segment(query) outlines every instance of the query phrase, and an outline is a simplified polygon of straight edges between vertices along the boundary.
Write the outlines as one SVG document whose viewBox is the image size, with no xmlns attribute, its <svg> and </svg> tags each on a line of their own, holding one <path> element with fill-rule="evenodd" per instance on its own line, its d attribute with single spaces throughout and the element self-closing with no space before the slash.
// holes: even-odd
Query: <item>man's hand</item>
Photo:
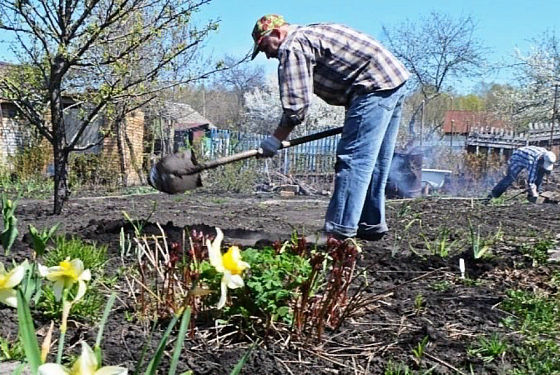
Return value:
<svg viewBox="0 0 560 375">
<path fill-rule="evenodd" d="M 539 194 L 536 185 L 532 185 L 529 192 L 528 197 L 529 202 L 534 203 L 536 203 L 539 196 Z"/>
<path fill-rule="evenodd" d="M 275 156 L 277 152 L 280 148 L 282 144 L 280 140 L 273 136 L 270 136 L 261 142 L 258 156 L 261 157 L 271 157 Z"/>
</svg>

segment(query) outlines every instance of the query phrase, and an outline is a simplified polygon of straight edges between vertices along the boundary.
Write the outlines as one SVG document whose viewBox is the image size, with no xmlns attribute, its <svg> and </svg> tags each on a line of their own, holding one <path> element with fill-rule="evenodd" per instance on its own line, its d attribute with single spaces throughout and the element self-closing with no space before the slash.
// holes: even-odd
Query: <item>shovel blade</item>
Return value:
<svg viewBox="0 0 560 375">
<path fill-rule="evenodd" d="M 190 150 L 181 152 L 166 156 L 156 163 L 152 169 L 151 175 L 155 176 L 150 178 L 150 184 L 158 190 L 170 194 L 181 194 L 188 190 L 192 190 L 202 186 L 200 174 L 185 175 L 189 170 L 198 165 L 194 153 Z"/>
</svg>

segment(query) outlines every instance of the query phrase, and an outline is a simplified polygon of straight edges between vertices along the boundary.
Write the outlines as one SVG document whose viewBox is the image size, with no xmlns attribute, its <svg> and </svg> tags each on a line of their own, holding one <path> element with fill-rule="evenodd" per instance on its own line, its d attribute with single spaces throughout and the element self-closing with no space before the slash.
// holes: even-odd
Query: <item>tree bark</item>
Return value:
<svg viewBox="0 0 560 375">
<path fill-rule="evenodd" d="M 54 156 L 54 203 L 53 214 L 60 215 L 62 211 L 64 204 L 67 200 L 70 195 L 70 191 L 68 187 L 67 164 L 68 166 L 68 153 L 65 151 L 55 147 Z"/>
<path fill-rule="evenodd" d="M 51 83 L 49 88 L 51 101 L 51 122 L 53 138 L 52 147 L 53 145 L 54 169 L 54 201 L 53 214 L 57 215 L 61 214 L 63 206 L 70 194 L 68 187 L 67 177 L 67 167 L 69 150 L 66 149 L 66 134 L 65 130 L 63 112 L 62 91 L 61 87 L 62 83 L 62 76 L 65 63 L 63 56 L 57 55 L 54 59 L 51 69 Z"/>
</svg>

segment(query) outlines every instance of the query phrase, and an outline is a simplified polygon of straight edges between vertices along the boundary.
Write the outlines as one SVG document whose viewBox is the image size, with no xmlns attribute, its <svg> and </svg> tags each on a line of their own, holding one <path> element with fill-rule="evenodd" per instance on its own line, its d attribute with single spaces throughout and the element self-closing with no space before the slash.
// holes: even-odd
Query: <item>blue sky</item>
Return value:
<svg viewBox="0 0 560 375">
<path fill-rule="evenodd" d="M 547 30 L 554 30 L 559 33 L 560 0 L 554 0 L 446 0 L 404 0 L 390 1 L 368 0 L 325 0 L 321 1 L 309 0 L 258 1 L 252 0 L 215 0 L 210 4 L 204 7 L 197 17 L 201 21 L 213 17 L 221 18 L 221 28 L 208 43 L 208 47 L 216 57 L 226 54 L 241 56 L 248 52 L 252 45 L 250 34 L 256 20 L 261 16 L 268 13 L 278 13 L 283 15 L 288 22 L 298 24 L 321 22 L 339 22 L 360 30 L 380 39 L 383 25 L 394 26 L 407 19 L 416 20 L 427 15 L 433 10 L 456 16 L 463 14 L 472 14 L 478 21 L 477 36 L 485 42 L 493 51 L 490 59 L 494 61 L 512 56 L 515 46 L 527 51 L 529 46 L 528 39 L 538 36 Z M 269 60 L 261 53 L 252 63 L 264 65 L 267 73 L 276 74 L 277 60 Z M 501 76 L 486 78 L 487 82 L 505 82 L 510 77 L 504 72 Z M 469 83 L 460 91 L 470 91 Z"/>
</svg>

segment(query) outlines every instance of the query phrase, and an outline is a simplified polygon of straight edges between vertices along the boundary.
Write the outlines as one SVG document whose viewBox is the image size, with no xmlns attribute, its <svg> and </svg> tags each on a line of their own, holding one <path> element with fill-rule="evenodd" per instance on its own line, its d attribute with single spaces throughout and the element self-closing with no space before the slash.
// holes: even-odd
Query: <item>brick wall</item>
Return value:
<svg viewBox="0 0 560 375">
<path fill-rule="evenodd" d="M 18 123 L 14 117 L 16 108 L 12 104 L 6 103 L 0 103 L 0 163 L 5 164 L 7 161 L 8 156 L 12 156 L 22 149 L 26 141 L 23 130 L 23 127 Z"/>
<path fill-rule="evenodd" d="M 144 145 L 143 143 L 144 137 L 144 115 L 142 111 L 137 110 L 127 115 L 123 125 L 119 134 L 109 138 L 105 139 L 102 150 L 103 156 L 111 160 L 112 165 L 116 170 L 120 171 L 120 160 L 118 154 L 118 144 L 117 136 L 121 137 L 124 149 L 124 156 L 127 184 L 130 185 L 137 185 L 142 183 L 142 161 Z"/>
</svg>

